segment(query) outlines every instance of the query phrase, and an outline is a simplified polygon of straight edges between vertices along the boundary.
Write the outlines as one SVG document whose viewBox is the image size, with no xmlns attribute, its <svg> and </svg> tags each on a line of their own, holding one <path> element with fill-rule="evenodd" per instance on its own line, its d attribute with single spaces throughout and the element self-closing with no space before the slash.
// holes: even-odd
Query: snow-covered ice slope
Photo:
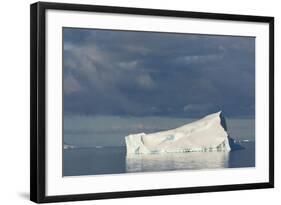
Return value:
<svg viewBox="0 0 281 205">
<path fill-rule="evenodd" d="M 142 133 L 136 134 L 132 134 L 125 137 L 127 152 L 127 154 L 139 154 L 162 153 L 191 152 L 221 151 L 230 151 L 231 149 L 229 141 L 229 137 L 227 131 L 226 122 L 220 110 L 220 112 L 215 113 L 209 115 L 201 119 L 174 129 L 153 133 L 148 134 Z"/>
</svg>

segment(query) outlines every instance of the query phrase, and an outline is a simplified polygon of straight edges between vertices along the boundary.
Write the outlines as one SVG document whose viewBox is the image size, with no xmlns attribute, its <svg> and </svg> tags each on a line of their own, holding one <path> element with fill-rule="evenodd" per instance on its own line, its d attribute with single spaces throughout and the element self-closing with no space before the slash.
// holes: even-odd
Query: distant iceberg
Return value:
<svg viewBox="0 0 281 205">
<path fill-rule="evenodd" d="M 64 149 L 71 149 L 75 148 L 73 145 L 65 144 L 63 145 Z"/>
<path fill-rule="evenodd" d="M 154 133 L 146 134 L 145 133 L 131 134 L 125 137 L 126 146 L 127 154 L 142 154 L 165 153 L 195 152 L 225 151 L 229 151 L 233 148 L 241 148 L 241 145 L 234 143 L 233 139 L 230 138 L 227 132 L 226 120 L 223 116 L 221 111 L 216 113 L 208 115 L 201 119 L 174 129 Z"/>
</svg>

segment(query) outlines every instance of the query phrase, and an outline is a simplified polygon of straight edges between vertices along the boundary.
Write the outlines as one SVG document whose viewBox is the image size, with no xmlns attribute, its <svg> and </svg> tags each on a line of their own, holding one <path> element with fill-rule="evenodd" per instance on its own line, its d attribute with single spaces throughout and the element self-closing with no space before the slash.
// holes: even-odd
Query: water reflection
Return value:
<svg viewBox="0 0 281 205">
<path fill-rule="evenodd" d="M 126 156 L 126 172 L 143 172 L 160 171 L 183 170 L 211 169 L 216 168 L 224 168 L 228 167 L 229 161 L 229 152 L 225 151 L 220 152 L 200 152 L 178 153 L 152 154 L 131 154 Z"/>
</svg>

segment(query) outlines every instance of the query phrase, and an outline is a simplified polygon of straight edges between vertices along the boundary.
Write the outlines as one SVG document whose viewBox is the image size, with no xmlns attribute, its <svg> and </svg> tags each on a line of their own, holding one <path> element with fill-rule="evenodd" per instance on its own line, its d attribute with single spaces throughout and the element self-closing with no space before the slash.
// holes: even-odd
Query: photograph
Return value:
<svg viewBox="0 0 281 205">
<path fill-rule="evenodd" d="M 63 142 L 62 153 L 63 160 L 62 177 L 89 175 L 94 175 L 160 172 L 192 172 L 210 170 L 255 168 L 256 164 L 255 145 L 255 84 L 256 40 L 255 36 L 222 35 L 211 34 L 143 31 L 92 28 L 62 27 L 62 71 L 63 121 L 62 138 Z"/>
<path fill-rule="evenodd" d="M 213 192 L 274 188 L 274 17 L 255 15 L 248 13 L 232 14 L 226 11 L 211 12 L 182 10 L 83 4 L 37 2 L 30 6 L 30 194 L 30 200 L 39 203 L 105 199 Z"/>
</svg>

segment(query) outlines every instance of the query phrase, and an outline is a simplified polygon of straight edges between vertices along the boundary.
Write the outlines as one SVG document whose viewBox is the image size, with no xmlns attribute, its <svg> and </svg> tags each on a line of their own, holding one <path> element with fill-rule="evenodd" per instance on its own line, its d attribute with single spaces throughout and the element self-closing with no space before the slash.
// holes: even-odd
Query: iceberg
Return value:
<svg viewBox="0 0 281 205">
<path fill-rule="evenodd" d="M 221 111 L 213 114 L 208 115 L 201 119 L 184 125 L 174 129 L 147 134 L 145 133 L 131 134 L 125 137 L 125 139 L 127 154 L 142 154 L 165 153 L 171 153 L 194 152 L 200 152 L 223 151 L 230 151 L 235 145 L 232 140 L 227 132 L 227 127 L 225 118 L 223 116 Z M 238 147 L 241 145 L 236 145 Z"/>
<path fill-rule="evenodd" d="M 64 149 L 71 149 L 75 148 L 73 145 L 65 144 L 63 146 Z"/>
</svg>

